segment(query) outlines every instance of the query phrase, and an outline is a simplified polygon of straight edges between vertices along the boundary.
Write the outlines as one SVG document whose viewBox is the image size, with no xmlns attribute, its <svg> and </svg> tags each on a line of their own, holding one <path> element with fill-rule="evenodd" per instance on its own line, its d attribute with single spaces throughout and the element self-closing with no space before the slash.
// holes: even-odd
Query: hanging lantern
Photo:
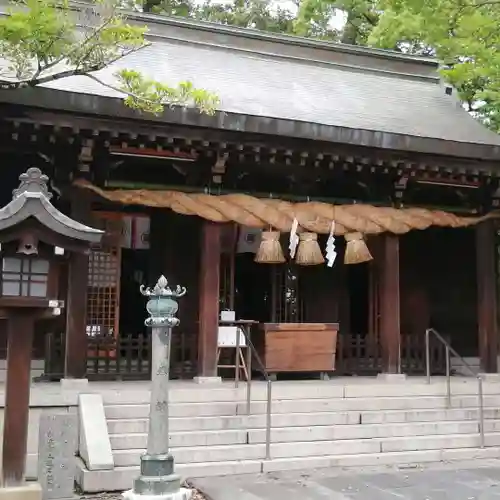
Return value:
<svg viewBox="0 0 500 500">
<path fill-rule="evenodd" d="M 276 231 L 263 231 L 260 245 L 255 258 L 255 262 L 267 264 L 277 264 L 284 263 L 285 259 L 279 239 L 280 239 L 280 232 Z"/>
<path fill-rule="evenodd" d="M 318 243 L 316 233 L 304 232 L 299 235 L 299 244 L 298 246 L 295 260 L 297 264 L 305 266 L 322 264 L 325 261 Z"/>
<path fill-rule="evenodd" d="M 357 232 L 345 234 L 345 239 L 347 243 L 345 252 L 344 261 L 345 264 L 357 264 L 369 261 L 373 259 L 373 258 L 365 242 L 361 233 Z"/>
</svg>

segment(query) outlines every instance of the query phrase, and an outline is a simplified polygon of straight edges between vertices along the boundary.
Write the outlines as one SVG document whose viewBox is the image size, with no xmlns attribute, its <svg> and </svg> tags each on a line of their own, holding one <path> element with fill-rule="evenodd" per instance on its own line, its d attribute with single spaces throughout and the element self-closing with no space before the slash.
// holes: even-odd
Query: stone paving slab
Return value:
<svg viewBox="0 0 500 500">
<path fill-rule="evenodd" d="M 208 500 L 444 500 L 500 500 L 500 460 L 488 460 L 486 461 L 462 462 L 451 464 L 436 464 L 423 467 L 401 468 L 363 468 L 362 472 L 349 469 L 320 469 L 312 471 L 276 473 L 193 479 L 189 482 L 203 493 Z"/>
</svg>

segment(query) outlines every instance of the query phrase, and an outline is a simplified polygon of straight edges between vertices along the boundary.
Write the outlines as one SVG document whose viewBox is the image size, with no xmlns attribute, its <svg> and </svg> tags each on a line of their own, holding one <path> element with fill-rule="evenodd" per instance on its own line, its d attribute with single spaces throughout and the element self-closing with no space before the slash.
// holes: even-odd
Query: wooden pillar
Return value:
<svg viewBox="0 0 500 500">
<path fill-rule="evenodd" d="M 88 271 L 88 254 L 74 253 L 70 256 L 66 308 L 66 339 L 64 373 L 64 378 L 81 379 L 86 377 L 87 353 L 87 334 L 86 330 Z M 72 191 L 71 217 L 82 223 L 89 223 L 91 217 L 90 198 L 81 191 Z"/>
<path fill-rule="evenodd" d="M 198 350 L 198 376 L 203 377 L 217 377 L 216 360 L 217 344 L 219 313 L 220 265 L 221 243 L 221 225 L 207 221 L 203 221 L 201 233 L 201 257 L 199 303 L 199 327 Z"/>
<path fill-rule="evenodd" d="M 399 237 L 391 233 L 385 233 L 381 235 L 382 243 L 380 269 L 380 340 L 382 352 L 382 368 L 383 372 L 392 374 L 399 373 L 400 367 L 400 311 L 399 268 Z"/>
<path fill-rule="evenodd" d="M 15 486 L 20 484 L 24 481 L 24 477 L 27 446 L 31 376 L 31 363 L 35 316 L 26 310 L 18 309 L 9 316 L 8 321 L 7 373 L 6 386 L 2 458 L 3 466 L 2 470 L 4 486 Z"/>
<path fill-rule="evenodd" d="M 478 317 L 478 326 L 480 366 L 482 371 L 486 373 L 497 373 L 498 344 L 497 305 L 496 282 L 495 241 L 495 229 L 493 221 L 486 221 L 479 224 L 476 229 L 476 261 L 477 283 Z"/>
</svg>

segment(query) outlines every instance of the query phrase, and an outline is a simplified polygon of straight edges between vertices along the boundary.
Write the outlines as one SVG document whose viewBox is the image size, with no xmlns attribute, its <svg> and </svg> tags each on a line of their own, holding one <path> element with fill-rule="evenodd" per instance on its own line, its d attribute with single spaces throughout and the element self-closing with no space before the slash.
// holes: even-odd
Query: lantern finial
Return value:
<svg viewBox="0 0 500 500">
<path fill-rule="evenodd" d="M 13 198 L 15 199 L 25 192 L 35 193 L 39 193 L 49 200 L 52 198 L 52 194 L 48 191 L 47 183 L 49 179 L 39 168 L 31 167 L 24 173 L 19 176 L 20 184 L 18 188 L 13 191 Z"/>
</svg>

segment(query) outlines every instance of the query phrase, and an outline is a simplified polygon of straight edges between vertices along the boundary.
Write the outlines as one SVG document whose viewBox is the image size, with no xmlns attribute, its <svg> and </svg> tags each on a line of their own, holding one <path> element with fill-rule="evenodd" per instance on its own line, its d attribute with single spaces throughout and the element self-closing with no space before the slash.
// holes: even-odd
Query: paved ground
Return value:
<svg viewBox="0 0 500 500">
<path fill-rule="evenodd" d="M 363 472 L 350 470 L 336 471 L 325 469 L 304 472 L 270 473 L 256 476 L 246 475 L 221 478 L 207 478 L 192 480 L 191 483 L 204 493 L 208 500 L 500 500 L 500 460 L 476 463 L 440 464 L 422 468 L 363 468 Z"/>
</svg>

